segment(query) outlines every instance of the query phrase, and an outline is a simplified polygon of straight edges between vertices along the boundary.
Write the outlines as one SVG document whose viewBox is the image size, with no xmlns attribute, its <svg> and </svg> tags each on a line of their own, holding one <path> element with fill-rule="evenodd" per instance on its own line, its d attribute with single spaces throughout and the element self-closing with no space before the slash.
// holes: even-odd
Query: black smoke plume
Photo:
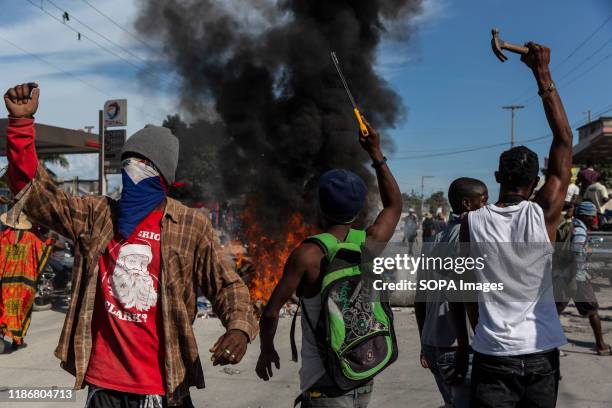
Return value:
<svg viewBox="0 0 612 408">
<path fill-rule="evenodd" d="M 206 127 L 195 137 L 191 128 L 190 144 L 182 143 L 181 150 L 188 153 L 201 149 L 219 149 L 212 169 L 220 175 L 219 197 L 229 199 L 251 194 L 256 198 L 257 216 L 272 234 L 296 210 L 308 216 L 314 214 L 315 200 L 306 193 L 322 172 L 335 167 L 351 169 L 363 177 L 371 189 L 375 189 L 374 178 L 369 170 L 367 157 L 358 144 L 356 120 L 330 60 L 330 50 L 336 50 L 348 81 L 364 115 L 379 129 L 392 128 L 401 118 L 405 110 L 399 97 L 374 70 L 377 45 L 389 27 L 401 26 L 421 11 L 421 0 L 288 0 L 284 1 L 256 0 L 245 1 L 207 0 L 197 1 L 151 0 L 143 2 L 136 25 L 141 34 L 161 42 L 164 54 L 181 78 L 180 96 L 182 108 L 200 121 L 219 121 L 224 137 L 209 137 Z"/>
</svg>

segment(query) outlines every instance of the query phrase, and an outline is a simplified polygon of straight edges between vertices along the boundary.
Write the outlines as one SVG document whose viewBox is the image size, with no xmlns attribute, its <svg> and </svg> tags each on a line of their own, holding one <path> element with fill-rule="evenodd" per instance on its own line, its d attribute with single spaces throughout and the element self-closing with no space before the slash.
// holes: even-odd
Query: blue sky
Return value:
<svg viewBox="0 0 612 408">
<path fill-rule="evenodd" d="M 536 41 L 551 47 L 551 67 L 563 60 L 607 18 L 612 14 L 612 2 L 605 0 L 574 1 L 560 0 L 518 1 L 480 0 L 476 1 L 437 1 L 436 12 L 421 25 L 410 46 L 395 45 L 396 54 L 404 54 L 406 59 L 390 76 L 391 85 L 400 93 L 409 110 L 407 118 L 392 134 L 397 144 L 396 158 L 431 154 L 510 141 L 510 112 L 500 107 L 512 103 L 521 103 L 527 107 L 517 112 L 516 133 L 518 141 L 547 135 L 550 131 L 538 96 L 526 100 L 538 92 L 531 73 L 520 61 L 517 55 L 509 55 L 509 60 L 503 64 L 494 57 L 489 46 L 491 27 L 498 26 L 504 39 L 515 42 Z M 593 38 L 569 59 L 553 71 L 571 124 L 586 119 L 584 112 L 590 109 L 594 112 L 612 104 L 612 58 L 607 59 L 585 75 L 580 75 L 612 52 L 612 21 L 610 21 Z M 500 153 L 510 146 L 504 146 L 480 151 L 421 159 L 410 159 L 390 161 L 403 190 L 420 190 L 421 175 L 435 176 L 425 181 L 425 193 L 446 188 L 455 177 L 468 176 L 479 178 L 486 182 L 495 198 L 498 190 L 493 175 Z M 550 140 L 525 144 L 539 153 L 541 163 L 548 152 Z M 583 61 L 608 41 L 607 45 L 587 62 Z M 563 81 L 558 80 L 579 65 L 583 64 Z"/>
<path fill-rule="evenodd" d="M 493 56 L 489 46 L 491 26 L 499 27 L 503 38 L 513 42 L 536 41 L 551 47 L 553 69 L 612 14 L 612 2 L 605 0 L 572 1 L 568 0 L 513 1 L 491 0 L 426 0 L 424 14 L 415 21 L 416 32 L 406 43 L 387 41 L 380 47 L 378 68 L 404 100 L 408 113 L 405 119 L 396 129 L 387 130 L 396 142 L 396 152 L 388 157 L 403 191 L 420 190 L 421 176 L 434 176 L 426 180 L 425 194 L 446 188 L 455 177 L 468 176 L 479 178 L 488 183 L 493 197 L 498 193 L 493 177 L 499 155 L 507 146 L 448 156 L 451 151 L 506 142 L 510 140 L 510 113 L 500 107 L 512 103 L 522 103 L 527 107 L 517 112 L 517 141 L 548 135 L 549 130 L 531 73 L 514 54 L 504 65 Z M 0 63 L 3 87 L 35 78 L 43 90 L 39 121 L 74 129 L 97 123 L 97 111 L 106 99 L 125 96 L 129 101 L 129 120 L 128 133 L 178 110 L 178 102 L 172 93 L 154 91 L 155 87 L 142 86 L 140 60 L 151 58 L 145 47 L 98 14 L 82 0 L 52 0 L 55 4 L 123 47 L 118 49 L 72 19 L 68 25 L 131 61 L 131 65 L 97 47 L 85 38 L 78 42 L 75 33 L 25 0 L 18 2 L 6 0 L 0 2 L 6 12 L 0 15 Z M 586 118 L 585 112 L 590 109 L 595 113 L 607 107 L 612 109 L 612 19 L 582 47 L 553 71 L 571 123 L 578 124 Z M 130 31 L 139 2 L 130 0 L 88 1 Z M 65 176 L 96 177 L 95 156 L 71 157 L 71 169 L 59 173 Z M 543 158 L 548 152 L 549 140 L 526 144 Z M 61 12 L 44 0 L 44 10 L 59 18 Z M 149 77 L 150 83 L 170 81 L 172 78 Z M 45 60 L 54 67 L 18 49 L 15 45 Z M 41 0 L 31 0 L 37 6 Z"/>
</svg>

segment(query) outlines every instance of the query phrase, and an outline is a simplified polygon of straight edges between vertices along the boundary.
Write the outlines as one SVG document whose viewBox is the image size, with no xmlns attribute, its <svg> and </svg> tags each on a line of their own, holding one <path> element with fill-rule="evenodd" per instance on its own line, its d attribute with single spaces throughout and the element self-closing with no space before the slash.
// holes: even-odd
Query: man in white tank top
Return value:
<svg viewBox="0 0 612 408">
<path fill-rule="evenodd" d="M 476 247 L 489 255 L 482 270 L 474 272 L 472 278 L 477 282 L 504 282 L 504 291 L 478 292 L 478 303 L 465 303 L 474 332 L 472 347 L 475 351 L 471 383 L 471 407 L 555 407 L 559 376 L 559 353 L 557 347 L 567 343 L 556 312 L 552 287 L 552 255 L 557 225 L 570 179 L 572 158 L 572 132 L 549 70 L 550 49 L 530 42 L 529 51 L 521 59 L 533 72 L 553 136 L 546 179 L 533 201 L 529 199 L 538 183 L 539 162 L 536 153 L 523 146 L 515 147 L 503 153 L 495 176 L 500 185 L 500 195 L 497 202 L 470 213 L 461 226 L 461 241 L 469 243 L 473 255 Z M 468 345 L 465 322 L 456 321 L 459 349 L 456 357 L 458 370 L 463 372 L 466 367 Z"/>
<path fill-rule="evenodd" d="M 283 275 L 273 292 L 262 313 L 260 325 L 261 353 L 257 363 L 256 374 L 266 382 L 273 374 L 272 364 L 280 368 L 280 360 L 273 344 L 281 307 L 296 293 L 303 299 L 302 304 L 307 313 L 302 315 L 302 365 L 300 369 L 300 398 L 302 408 L 328 407 L 365 408 L 369 403 L 372 383 L 347 391 L 340 390 L 327 373 L 318 349 L 315 335 L 305 320 L 306 315 L 315 327 L 321 308 L 320 296 L 322 277 L 320 266 L 325 254 L 320 246 L 312 242 L 303 242 L 290 255 L 285 264 Z M 334 169 L 323 174 L 320 179 L 318 194 L 322 229 L 333 235 L 340 241 L 344 241 L 353 223 L 364 206 L 367 192 L 365 184 L 359 176 L 347 170 Z M 368 123 L 369 136 L 365 137 L 360 133 L 359 141 L 373 161 L 372 165 L 376 173 L 383 208 L 372 225 L 366 229 L 366 244 L 368 252 L 374 256 L 381 252 L 394 233 L 402 212 L 402 201 L 399 188 L 380 149 L 380 136 Z"/>
</svg>

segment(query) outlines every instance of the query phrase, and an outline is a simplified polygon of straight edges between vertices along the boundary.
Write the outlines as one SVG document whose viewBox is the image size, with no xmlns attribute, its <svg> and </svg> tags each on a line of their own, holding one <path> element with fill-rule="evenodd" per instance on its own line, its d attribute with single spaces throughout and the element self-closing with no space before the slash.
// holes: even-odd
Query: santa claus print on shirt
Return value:
<svg viewBox="0 0 612 408">
<path fill-rule="evenodd" d="M 123 308 L 128 309 L 135 308 L 138 312 L 146 311 L 156 304 L 158 295 L 156 291 L 153 279 L 148 270 L 148 267 L 152 260 L 153 255 L 150 246 L 146 244 L 125 244 L 120 249 L 110 281 L 111 293 L 115 299 L 119 301 Z"/>
</svg>

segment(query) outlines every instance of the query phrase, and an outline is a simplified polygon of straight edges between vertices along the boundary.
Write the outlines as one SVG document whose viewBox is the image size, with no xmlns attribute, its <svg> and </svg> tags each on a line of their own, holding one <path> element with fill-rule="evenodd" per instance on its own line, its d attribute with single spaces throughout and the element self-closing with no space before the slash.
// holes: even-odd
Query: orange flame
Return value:
<svg viewBox="0 0 612 408">
<path fill-rule="evenodd" d="M 245 250 L 243 245 L 240 241 L 232 240 L 229 244 L 229 251 L 233 258 L 235 263 L 235 268 L 238 269 L 241 267 L 246 258 L 245 254 Z"/>
<path fill-rule="evenodd" d="M 242 222 L 245 227 L 245 236 L 249 247 L 248 253 L 255 270 L 255 275 L 252 280 L 249 289 L 253 303 L 266 303 L 270 297 L 283 272 L 284 265 L 291 252 L 306 238 L 315 233 L 315 229 L 311 226 L 304 224 L 303 216 L 297 212 L 290 216 L 283 233 L 279 235 L 285 237 L 281 240 L 275 240 L 267 235 L 261 224 L 257 223 L 254 211 L 255 206 L 250 206 L 242 215 Z"/>
</svg>

